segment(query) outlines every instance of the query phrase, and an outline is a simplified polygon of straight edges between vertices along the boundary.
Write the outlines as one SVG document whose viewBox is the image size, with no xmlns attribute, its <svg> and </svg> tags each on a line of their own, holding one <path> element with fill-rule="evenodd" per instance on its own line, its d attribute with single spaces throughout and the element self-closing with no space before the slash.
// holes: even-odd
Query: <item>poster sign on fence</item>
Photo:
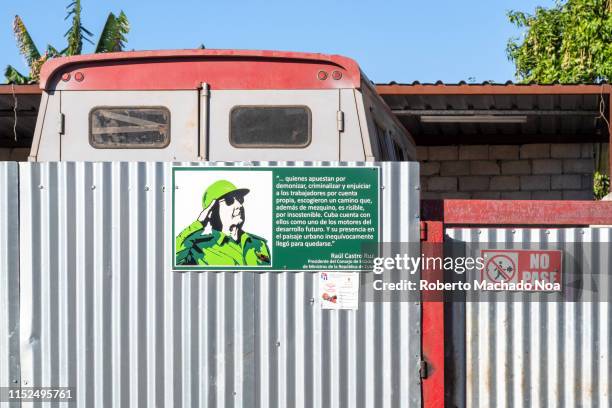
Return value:
<svg viewBox="0 0 612 408">
<path fill-rule="evenodd" d="M 173 167 L 172 226 L 173 270 L 362 270 L 375 255 L 364 251 L 364 247 L 376 248 L 375 243 L 379 242 L 379 217 L 380 167 L 210 167 Z"/>
</svg>

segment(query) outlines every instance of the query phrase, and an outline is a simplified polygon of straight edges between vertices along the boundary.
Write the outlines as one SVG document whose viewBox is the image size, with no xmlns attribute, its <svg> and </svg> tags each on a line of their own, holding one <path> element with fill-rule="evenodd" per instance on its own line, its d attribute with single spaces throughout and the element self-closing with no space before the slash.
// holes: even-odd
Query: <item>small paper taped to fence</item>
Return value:
<svg viewBox="0 0 612 408">
<path fill-rule="evenodd" d="M 319 300 L 322 309 L 344 309 L 357 310 L 359 297 L 359 273 L 351 272 L 319 272 Z"/>
</svg>

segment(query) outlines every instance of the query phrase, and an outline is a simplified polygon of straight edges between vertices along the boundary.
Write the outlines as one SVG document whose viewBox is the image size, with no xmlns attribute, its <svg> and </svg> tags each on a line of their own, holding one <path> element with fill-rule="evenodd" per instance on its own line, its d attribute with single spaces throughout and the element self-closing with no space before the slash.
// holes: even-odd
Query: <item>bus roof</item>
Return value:
<svg viewBox="0 0 612 408">
<path fill-rule="evenodd" d="M 40 78 L 40 88 L 47 90 L 167 90 L 198 89 L 204 81 L 213 89 L 321 89 L 360 88 L 362 73 L 355 61 L 343 56 L 308 53 L 267 51 L 219 50 L 196 49 L 190 50 L 143 51 L 93 54 L 51 59 L 43 65 Z"/>
</svg>

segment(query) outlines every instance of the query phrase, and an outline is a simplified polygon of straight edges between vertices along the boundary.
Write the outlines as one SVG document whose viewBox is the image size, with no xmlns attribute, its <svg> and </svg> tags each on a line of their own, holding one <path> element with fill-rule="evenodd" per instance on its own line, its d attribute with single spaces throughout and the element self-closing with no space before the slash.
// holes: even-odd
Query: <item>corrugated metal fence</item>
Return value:
<svg viewBox="0 0 612 408">
<path fill-rule="evenodd" d="M 585 302 L 469 302 L 465 304 L 465 334 L 466 406 L 472 407 L 612 407 L 612 397 L 610 391 L 612 367 L 612 342 L 610 334 L 612 323 L 612 303 L 608 302 L 612 287 L 610 272 L 612 264 L 612 228 L 576 228 L 569 229 L 447 229 L 447 235 L 457 241 L 471 243 L 501 243 L 505 249 L 530 249 L 534 242 L 543 249 L 553 243 L 572 243 L 567 248 L 578 247 L 587 248 L 588 252 L 581 260 L 584 271 L 603 271 L 602 275 L 596 277 L 600 296 L 607 296 L 603 301 Z M 584 281 L 589 285 L 590 278 Z"/>
<path fill-rule="evenodd" d="M 20 163 L 21 300 L 21 382 L 23 386 L 75 386 L 79 406 L 96 407 L 120 406 L 253 407 L 420 407 L 420 382 L 417 369 L 420 358 L 420 304 L 410 303 L 361 303 L 358 311 L 325 311 L 316 301 L 317 273 L 174 273 L 169 270 L 170 187 L 170 163 Z M 382 165 L 382 240 L 386 242 L 419 242 L 419 198 L 415 191 L 419 179 L 417 163 L 386 163 Z M 293 165 L 285 163 L 250 163 L 250 165 Z M 315 163 L 320 166 L 359 164 Z M 9 184 L 9 196 L 16 188 Z M 7 217 L 14 218 L 15 209 Z"/>
<path fill-rule="evenodd" d="M 19 363 L 19 264 L 18 238 L 19 234 L 18 215 L 18 168 L 17 163 L 0 163 L 0 387 L 6 387 L 19 385 L 20 374 Z M 4 407 L 10 404 L 0 402 L 0 406 Z"/>
</svg>

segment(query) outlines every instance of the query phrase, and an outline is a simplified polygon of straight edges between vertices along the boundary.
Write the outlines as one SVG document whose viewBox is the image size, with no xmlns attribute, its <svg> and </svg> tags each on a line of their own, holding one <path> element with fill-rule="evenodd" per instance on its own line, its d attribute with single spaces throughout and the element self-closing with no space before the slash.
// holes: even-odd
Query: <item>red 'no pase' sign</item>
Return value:
<svg viewBox="0 0 612 408">
<path fill-rule="evenodd" d="M 537 282 L 548 283 L 556 283 L 561 284 L 562 262 L 562 252 L 558 250 L 501 250 L 493 249 L 491 250 L 482 250 L 481 255 L 484 259 L 485 266 L 482 271 L 481 279 L 494 283 L 519 283 L 521 282 L 533 284 Z"/>
</svg>

